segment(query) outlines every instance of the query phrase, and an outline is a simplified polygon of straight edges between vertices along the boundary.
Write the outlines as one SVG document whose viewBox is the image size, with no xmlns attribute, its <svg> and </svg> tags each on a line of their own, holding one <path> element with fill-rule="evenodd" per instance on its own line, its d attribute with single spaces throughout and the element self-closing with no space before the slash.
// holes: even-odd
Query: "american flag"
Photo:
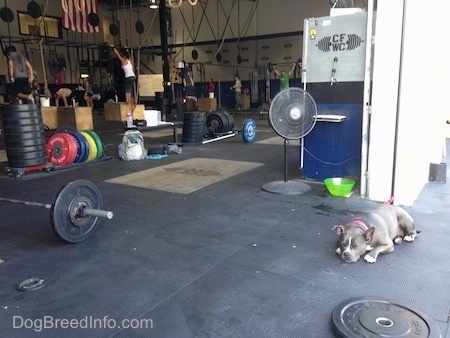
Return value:
<svg viewBox="0 0 450 338">
<path fill-rule="evenodd" d="M 67 29 L 79 32 L 87 33 L 100 32 L 100 24 L 94 27 L 89 22 L 88 18 L 89 14 L 93 13 L 98 15 L 98 0 L 62 0 L 62 26 Z"/>
</svg>

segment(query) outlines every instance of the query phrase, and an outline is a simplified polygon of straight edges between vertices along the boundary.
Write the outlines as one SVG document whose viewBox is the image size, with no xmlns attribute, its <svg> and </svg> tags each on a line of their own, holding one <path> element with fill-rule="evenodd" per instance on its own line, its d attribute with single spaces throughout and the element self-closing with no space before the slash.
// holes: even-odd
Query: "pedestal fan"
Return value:
<svg viewBox="0 0 450 338">
<path fill-rule="evenodd" d="M 280 136 L 284 138 L 284 181 L 274 181 L 263 185 L 262 189 L 268 192 L 292 195 L 301 194 L 310 190 L 310 186 L 302 182 L 288 179 L 288 152 L 289 140 L 298 140 L 303 138 L 314 128 L 317 118 L 317 107 L 313 98 L 309 93 L 297 87 L 293 87 L 282 91 L 276 95 L 271 104 L 269 111 L 269 120 L 274 131 Z"/>
</svg>

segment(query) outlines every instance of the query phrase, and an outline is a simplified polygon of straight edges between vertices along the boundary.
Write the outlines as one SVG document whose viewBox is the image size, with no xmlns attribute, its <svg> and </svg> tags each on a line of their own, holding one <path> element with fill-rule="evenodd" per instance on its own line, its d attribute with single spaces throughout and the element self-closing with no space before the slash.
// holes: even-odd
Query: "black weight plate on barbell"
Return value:
<svg viewBox="0 0 450 338">
<path fill-rule="evenodd" d="M 101 193 L 93 182 L 83 179 L 79 179 L 68 183 L 60 189 L 52 205 L 51 212 L 51 221 L 52 227 L 58 237 L 70 243 L 77 243 L 83 241 L 92 235 L 95 231 L 99 222 L 99 218 L 91 216 L 82 217 L 76 212 L 82 208 L 89 208 L 99 210 L 103 208 L 103 199 Z"/>
<path fill-rule="evenodd" d="M 441 337 L 440 332 L 433 319 L 421 312 L 383 298 L 362 297 L 348 300 L 341 303 L 333 309 L 331 318 L 333 331 L 339 337 L 349 338 L 366 337 L 382 337 L 386 338 L 401 337 L 422 337 L 437 338 Z"/>
<path fill-rule="evenodd" d="M 235 127 L 235 121 L 232 115 L 229 113 L 225 111 L 223 112 L 222 112 L 226 117 L 228 120 L 228 131 L 232 131 Z"/>
<path fill-rule="evenodd" d="M 214 133 L 221 133 L 223 130 L 224 126 L 223 121 L 221 117 L 222 114 L 219 112 L 215 113 L 209 113 L 206 118 L 206 125 L 208 129 Z"/>
</svg>

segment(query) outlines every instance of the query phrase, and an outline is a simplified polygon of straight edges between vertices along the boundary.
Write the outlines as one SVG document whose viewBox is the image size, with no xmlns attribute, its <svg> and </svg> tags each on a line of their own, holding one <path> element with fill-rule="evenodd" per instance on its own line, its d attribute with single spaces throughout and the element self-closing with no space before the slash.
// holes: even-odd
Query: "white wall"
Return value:
<svg viewBox="0 0 450 338">
<path fill-rule="evenodd" d="M 447 55 L 444 50 L 445 46 L 445 27 L 449 6 L 446 0 L 432 0 L 425 2 L 394 0 L 379 0 L 378 5 L 374 65 L 373 92 L 369 158 L 369 199 L 383 201 L 388 200 L 392 178 L 395 182 L 394 195 L 396 204 L 411 205 L 427 182 L 430 163 L 441 163 L 447 127 L 445 123 L 448 115 L 446 100 L 449 71 L 447 65 Z M 403 3 L 406 3 L 406 15 L 404 24 L 403 49 L 401 72 L 395 70 L 399 54 L 398 36 L 400 32 L 398 26 L 401 22 Z M 394 133 L 395 116 L 398 112 L 398 126 L 397 143 L 394 145 Z M 395 162 L 395 175 L 391 178 L 392 166 Z M 392 157 L 396 146 L 396 160 Z M 398 92 L 398 103 L 395 97 Z"/>
</svg>

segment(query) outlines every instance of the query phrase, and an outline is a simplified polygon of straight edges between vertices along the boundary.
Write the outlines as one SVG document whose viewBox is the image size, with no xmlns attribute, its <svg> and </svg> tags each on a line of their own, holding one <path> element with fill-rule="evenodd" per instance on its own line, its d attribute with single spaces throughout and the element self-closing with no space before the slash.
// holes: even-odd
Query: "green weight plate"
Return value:
<svg viewBox="0 0 450 338">
<path fill-rule="evenodd" d="M 96 132 L 92 130 L 86 130 L 86 131 L 93 139 L 95 143 L 97 148 L 97 152 L 96 159 L 100 159 L 103 155 L 103 146 L 102 142 L 100 138 Z"/>
<path fill-rule="evenodd" d="M 97 147 L 95 142 L 93 138 L 87 132 L 83 131 L 80 132 L 80 133 L 85 139 L 87 143 L 88 147 L 88 156 L 86 160 L 88 162 L 93 161 L 95 158 L 96 160 L 97 152 Z"/>
</svg>

